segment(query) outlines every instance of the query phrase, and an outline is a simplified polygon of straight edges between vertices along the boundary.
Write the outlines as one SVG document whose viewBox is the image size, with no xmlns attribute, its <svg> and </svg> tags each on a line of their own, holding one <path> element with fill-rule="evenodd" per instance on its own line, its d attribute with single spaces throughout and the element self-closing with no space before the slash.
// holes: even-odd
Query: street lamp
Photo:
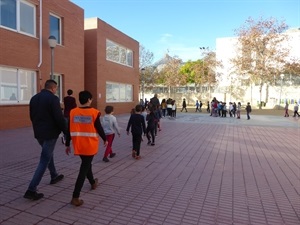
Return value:
<svg viewBox="0 0 300 225">
<path fill-rule="evenodd" d="M 49 35 L 48 41 L 49 47 L 50 45 L 51 53 L 51 72 L 50 79 L 52 79 L 53 81 L 54 77 L 53 71 L 54 69 L 54 48 L 56 47 L 57 43 L 57 41 L 55 37 L 51 35 L 50 37 Z"/>
<path fill-rule="evenodd" d="M 141 78 L 142 86 L 142 99 L 144 102 L 144 90 L 145 76 L 144 78 L 145 72 L 145 68 L 143 68 L 141 69 L 142 79 Z"/>
<path fill-rule="evenodd" d="M 281 85 L 280 92 L 279 103 L 279 107 L 280 109 L 281 99 L 282 89 L 283 83 L 283 79 L 285 75 L 283 74 L 280 75 L 281 81 Z"/>
</svg>

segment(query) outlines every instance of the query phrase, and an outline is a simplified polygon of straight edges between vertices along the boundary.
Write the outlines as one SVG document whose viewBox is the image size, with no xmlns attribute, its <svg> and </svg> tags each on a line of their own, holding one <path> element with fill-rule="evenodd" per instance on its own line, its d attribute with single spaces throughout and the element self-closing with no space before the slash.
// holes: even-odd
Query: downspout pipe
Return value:
<svg viewBox="0 0 300 225">
<path fill-rule="evenodd" d="M 40 4 L 39 5 L 39 12 L 40 10 L 39 17 L 39 64 L 37 65 L 39 74 L 39 85 L 41 89 L 41 83 L 42 77 L 41 73 L 40 68 L 41 65 L 43 60 L 42 53 L 42 16 L 43 18 L 42 11 L 42 2 L 43 4 L 42 0 L 39 0 Z"/>
<path fill-rule="evenodd" d="M 42 62 L 42 0 L 40 0 L 40 8 L 39 6 L 40 12 L 40 16 L 39 20 L 40 18 L 39 31 L 39 63 L 37 67 L 39 68 L 41 66 Z"/>
</svg>

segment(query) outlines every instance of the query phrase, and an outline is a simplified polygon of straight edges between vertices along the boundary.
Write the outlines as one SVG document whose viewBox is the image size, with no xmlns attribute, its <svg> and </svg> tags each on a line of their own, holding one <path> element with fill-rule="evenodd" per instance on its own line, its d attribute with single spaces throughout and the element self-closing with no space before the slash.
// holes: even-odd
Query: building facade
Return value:
<svg viewBox="0 0 300 225">
<path fill-rule="evenodd" d="M 73 89 L 76 100 L 80 91 L 85 89 L 91 91 L 94 99 L 93 106 L 103 112 L 106 104 L 114 105 L 116 113 L 127 113 L 138 101 L 139 83 L 138 71 L 139 43 L 99 19 L 88 20 L 90 25 L 85 30 L 84 10 L 68 0 L 15 0 L 11 1 L 0 0 L 0 120 L 0 130 L 31 126 L 29 115 L 29 102 L 32 96 L 44 88 L 45 81 L 52 78 L 58 82 L 59 88 L 56 94 L 60 98 L 63 107 L 63 99 L 68 89 Z M 57 43 L 56 47 L 51 49 L 48 42 L 49 36 L 54 36 Z M 121 61 L 117 61 L 117 54 L 120 55 Z M 107 57 L 108 50 L 111 56 Z"/>
<path fill-rule="evenodd" d="M 98 18 L 85 19 L 85 88 L 91 91 L 94 97 L 93 106 L 103 112 L 106 105 L 112 105 L 114 108 L 114 112 L 118 114 L 123 113 L 129 113 L 132 108 L 139 102 L 138 96 L 139 90 L 139 43 L 113 27 Z"/>
<path fill-rule="evenodd" d="M 56 38 L 57 44 L 53 52 L 53 78 L 59 83 L 59 89 L 57 93 L 61 100 L 69 87 L 76 92 L 84 88 L 84 10 L 67 0 L 36 0 L 26 1 L 22 0 L 8 1 L 0 0 L 1 13 L 0 30 L 0 129 L 5 129 L 23 127 L 32 125 L 29 118 L 29 102 L 31 97 L 42 89 L 46 80 L 50 79 L 51 67 L 51 50 L 48 43 L 48 39 L 51 35 Z"/>
</svg>

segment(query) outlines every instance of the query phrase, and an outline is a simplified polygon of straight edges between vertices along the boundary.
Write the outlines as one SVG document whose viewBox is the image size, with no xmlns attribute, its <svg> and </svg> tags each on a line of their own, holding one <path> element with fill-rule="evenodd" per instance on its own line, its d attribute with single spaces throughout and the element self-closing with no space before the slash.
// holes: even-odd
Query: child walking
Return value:
<svg viewBox="0 0 300 225">
<path fill-rule="evenodd" d="M 132 138 L 132 142 L 133 148 L 132 153 L 132 157 L 136 159 L 140 159 L 141 158 L 140 153 L 140 147 L 142 139 L 142 134 L 144 133 L 145 135 L 146 131 L 145 124 L 145 120 L 143 116 L 141 115 L 142 107 L 141 105 L 136 105 L 135 108 L 135 113 L 130 116 L 127 127 L 126 132 L 127 130 L 127 135 L 129 135 L 129 131 L 131 128 Z"/>
<path fill-rule="evenodd" d="M 238 101 L 237 108 L 237 112 L 236 110 L 237 118 L 238 119 L 240 119 L 241 105 L 240 101 L 239 103 Z"/>
<path fill-rule="evenodd" d="M 102 124 L 108 143 L 106 147 L 106 150 L 104 154 L 103 161 L 105 162 L 109 162 L 108 155 L 111 159 L 112 158 L 117 154 L 112 151 L 112 144 L 115 137 L 115 133 L 117 133 L 120 138 L 120 130 L 117 121 L 116 117 L 112 115 L 114 110 L 113 106 L 106 106 L 105 111 L 106 115 L 104 116 L 102 120 Z"/>
<path fill-rule="evenodd" d="M 83 200 L 79 199 L 80 193 L 84 183 L 85 179 L 87 178 L 91 186 L 92 190 L 96 189 L 98 184 L 98 178 L 94 179 L 92 168 L 92 163 L 93 157 L 97 154 L 99 146 L 99 136 L 101 137 L 104 143 L 104 146 L 107 146 L 107 142 L 106 137 L 104 131 L 100 122 L 100 117 L 101 113 L 96 109 L 91 107 L 92 99 L 92 94 L 87 91 L 81 91 L 79 94 L 79 101 L 82 106 L 72 109 L 70 113 L 70 117 L 69 132 L 66 137 L 66 153 L 68 156 L 71 151 L 70 146 L 69 148 L 71 137 L 74 149 L 74 155 L 79 155 L 81 159 L 81 163 L 79 173 L 76 181 L 72 199 L 71 204 L 75 206 L 79 206 L 83 204 Z"/>
<path fill-rule="evenodd" d="M 157 126 L 156 122 L 154 121 L 157 119 L 154 111 L 154 107 L 152 107 L 151 109 L 150 107 L 150 112 L 148 113 L 146 118 L 147 122 L 146 135 L 147 135 L 148 143 L 146 144 L 150 145 L 150 143 L 153 147 L 155 144 L 155 126 Z M 152 138 L 152 143 L 151 141 Z"/>
<path fill-rule="evenodd" d="M 252 110 L 250 103 L 251 102 L 248 102 L 246 108 L 247 116 L 247 120 L 250 120 L 250 114 Z"/>
</svg>

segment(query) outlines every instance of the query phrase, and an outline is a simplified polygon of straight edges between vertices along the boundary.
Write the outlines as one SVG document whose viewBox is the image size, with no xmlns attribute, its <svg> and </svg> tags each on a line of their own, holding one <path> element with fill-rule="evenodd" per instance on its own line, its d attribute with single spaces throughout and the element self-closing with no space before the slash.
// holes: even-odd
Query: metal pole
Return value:
<svg viewBox="0 0 300 225">
<path fill-rule="evenodd" d="M 144 90 L 145 76 L 145 68 L 142 68 L 141 71 L 142 79 L 141 77 L 142 86 L 141 84 L 142 92 L 142 100 L 144 101 L 145 100 L 144 97 Z"/>
<path fill-rule="evenodd" d="M 51 72 L 50 79 L 52 79 L 53 81 L 54 77 L 54 73 L 53 75 L 54 67 L 54 49 L 55 48 L 51 47 Z"/>
<path fill-rule="evenodd" d="M 142 86 L 142 98 L 144 102 L 144 77 L 143 75 Z"/>
<path fill-rule="evenodd" d="M 280 108 L 281 102 L 282 88 L 283 79 L 281 79 L 281 86 L 279 100 L 279 110 Z"/>
<path fill-rule="evenodd" d="M 281 86 L 280 91 L 279 104 L 278 105 L 280 106 L 278 106 L 280 110 L 281 100 L 282 90 L 283 82 L 284 74 L 282 74 L 280 75 L 281 81 Z"/>
</svg>

